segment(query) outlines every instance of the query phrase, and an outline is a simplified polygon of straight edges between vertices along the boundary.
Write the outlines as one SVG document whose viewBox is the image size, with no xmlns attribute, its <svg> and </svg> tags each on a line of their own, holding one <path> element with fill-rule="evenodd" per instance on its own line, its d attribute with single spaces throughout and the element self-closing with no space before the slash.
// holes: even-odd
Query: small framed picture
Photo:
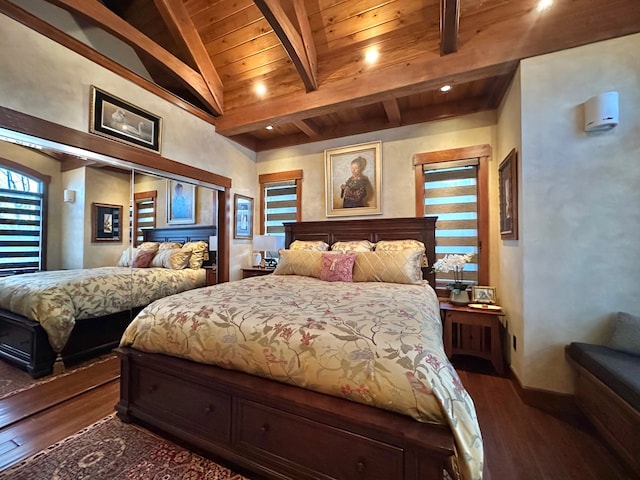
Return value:
<svg viewBox="0 0 640 480">
<path fill-rule="evenodd" d="M 235 194 L 234 199 L 234 239 L 252 239 L 253 211 L 253 199 L 239 194 Z"/>
<path fill-rule="evenodd" d="M 488 286 L 472 286 L 472 303 L 481 303 L 492 304 L 496 303 L 496 288 Z"/>
<path fill-rule="evenodd" d="M 167 224 L 195 224 L 196 195 L 196 186 L 184 182 L 173 180 L 167 180 Z"/>
<path fill-rule="evenodd" d="M 121 205 L 115 205 L 96 203 L 92 203 L 92 242 L 122 242 L 122 231 L 121 224 L 123 208 Z"/>
</svg>

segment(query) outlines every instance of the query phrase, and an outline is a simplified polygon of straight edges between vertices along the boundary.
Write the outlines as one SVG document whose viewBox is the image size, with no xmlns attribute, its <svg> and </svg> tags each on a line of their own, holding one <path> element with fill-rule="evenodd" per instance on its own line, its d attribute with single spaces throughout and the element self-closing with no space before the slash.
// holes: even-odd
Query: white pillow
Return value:
<svg viewBox="0 0 640 480">
<path fill-rule="evenodd" d="M 116 265 L 116 266 L 121 267 L 127 267 L 131 266 L 131 259 L 136 257 L 137 254 L 140 249 L 138 248 L 128 248 L 123 251 L 121 256 Z"/>
</svg>

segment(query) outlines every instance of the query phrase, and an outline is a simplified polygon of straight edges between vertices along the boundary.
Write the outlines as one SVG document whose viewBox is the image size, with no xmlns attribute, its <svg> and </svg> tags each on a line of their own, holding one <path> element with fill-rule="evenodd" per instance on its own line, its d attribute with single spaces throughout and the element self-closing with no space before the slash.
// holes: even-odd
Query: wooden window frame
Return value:
<svg viewBox="0 0 640 480">
<path fill-rule="evenodd" d="M 424 197 L 425 199 L 423 164 L 434 164 L 474 158 L 478 159 L 477 181 L 478 235 L 478 253 L 477 257 L 478 271 L 478 285 L 490 285 L 489 258 L 490 247 L 489 238 L 489 221 L 488 168 L 492 150 L 489 144 L 414 154 L 413 161 L 415 172 L 415 210 L 417 218 L 424 216 Z M 449 293 L 442 289 L 437 289 L 438 296 L 446 297 Z"/>
<path fill-rule="evenodd" d="M 301 222 L 302 196 L 302 188 L 303 170 L 295 170 L 280 172 L 259 175 L 260 191 L 260 230 L 260 235 L 265 235 L 266 219 L 265 213 L 266 203 L 266 186 L 269 184 L 288 181 L 295 181 L 296 191 L 296 222 Z"/>
</svg>

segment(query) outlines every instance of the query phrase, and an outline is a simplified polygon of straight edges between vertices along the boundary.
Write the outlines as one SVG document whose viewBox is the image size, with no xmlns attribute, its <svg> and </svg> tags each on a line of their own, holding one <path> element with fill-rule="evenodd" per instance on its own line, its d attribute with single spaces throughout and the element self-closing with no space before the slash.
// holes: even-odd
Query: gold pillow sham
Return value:
<svg viewBox="0 0 640 480">
<path fill-rule="evenodd" d="M 387 251 L 357 252 L 354 266 L 353 277 L 353 282 L 381 282 L 407 284 L 422 284 L 422 272 L 421 267 L 423 252 L 418 250 L 399 250 L 397 251 Z"/>
<path fill-rule="evenodd" d="M 307 241 L 295 240 L 289 245 L 289 250 L 295 250 L 318 251 L 326 251 L 330 248 L 328 244 L 322 241 Z"/>
<path fill-rule="evenodd" d="M 335 242 L 331 247 L 331 251 L 335 251 L 340 253 L 363 252 L 369 251 L 373 251 L 375 244 L 374 244 L 367 240 L 361 240 L 359 241 L 343 241 Z"/>
<path fill-rule="evenodd" d="M 323 252 L 315 250 L 279 250 L 279 261 L 273 275 L 298 275 L 319 278 L 321 271 L 321 260 Z"/>
</svg>

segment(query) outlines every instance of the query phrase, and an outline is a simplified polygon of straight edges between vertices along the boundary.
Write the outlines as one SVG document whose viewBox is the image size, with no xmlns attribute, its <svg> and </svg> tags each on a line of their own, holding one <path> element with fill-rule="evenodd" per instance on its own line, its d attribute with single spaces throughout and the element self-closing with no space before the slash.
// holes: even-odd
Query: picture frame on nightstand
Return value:
<svg viewBox="0 0 640 480">
<path fill-rule="evenodd" d="M 472 303 L 491 304 L 496 304 L 496 288 L 489 286 L 472 286 Z"/>
</svg>

